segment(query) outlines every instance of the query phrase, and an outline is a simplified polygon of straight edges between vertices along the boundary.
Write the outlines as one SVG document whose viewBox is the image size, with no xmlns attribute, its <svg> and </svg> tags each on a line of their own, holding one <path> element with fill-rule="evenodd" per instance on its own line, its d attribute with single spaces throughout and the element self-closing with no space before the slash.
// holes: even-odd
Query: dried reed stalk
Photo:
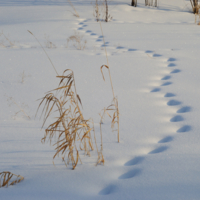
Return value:
<svg viewBox="0 0 200 200">
<path fill-rule="evenodd" d="M 190 1 L 193 11 L 194 14 L 198 14 L 199 13 L 199 9 L 200 7 L 198 3 L 198 0 L 190 0 Z"/>
<path fill-rule="evenodd" d="M 32 36 L 33 34 L 33 36 L 39 44 L 43 50 L 49 60 L 57 75 L 58 75 L 58 73 L 53 63 L 47 53 L 42 45 L 37 38 L 32 32 L 28 30 L 28 31 Z"/>
<path fill-rule="evenodd" d="M 80 17 L 78 13 L 70 0 L 68 0 L 68 1 L 70 5 L 73 9 L 75 13 L 73 13 L 73 15 L 79 18 Z"/>
<path fill-rule="evenodd" d="M 97 158 L 96 166 L 99 164 L 103 164 L 103 166 L 105 162 L 103 154 L 103 146 L 102 135 L 102 131 L 100 131 L 101 135 L 101 149 L 99 152 L 96 140 L 95 130 L 93 127 L 94 138 L 97 151 L 98 155 L 98 160 Z M 93 126 L 94 128 L 94 124 L 93 122 Z"/>
<path fill-rule="evenodd" d="M 13 185 L 22 181 L 23 179 L 24 181 L 24 177 L 20 175 L 16 175 L 8 171 L 3 171 L 5 172 L 1 172 L 0 175 L 0 187 L 4 187 L 7 186 L 7 187 L 11 185 Z M 13 176 L 17 178 L 15 180 L 11 180 Z"/>
<path fill-rule="evenodd" d="M 105 81 L 104 75 L 102 69 L 103 71 L 103 67 L 107 68 L 109 73 L 109 77 L 112 90 L 113 98 L 111 105 L 110 105 L 106 108 L 104 108 L 104 110 L 103 114 L 101 118 L 100 124 L 101 124 L 103 117 L 104 119 L 104 114 L 106 113 L 110 116 L 112 115 L 111 120 L 112 118 L 111 127 L 113 130 L 114 132 L 114 126 L 116 122 L 118 126 L 117 127 L 118 137 L 117 135 L 118 141 L 119 142 L 120 142 L 119 133 L 119 115 L 118 100 L 116 96 L 115 95 L 112 81 L 111 74 L 110 70 L 109 65 L 108 57 L 106 48 L 104 36 L 102 26 L 100 21 L 99 20 L 100 25 L 103 38 L 104 45 L 106 56 L 107 61 L 107 65 L 102 65 L 100 69 L 102 74 L 103 80 Z M 109 112 L 112 111 L 113 113 L 114 114 L 109 115 L 108 112 Z M 101 130 L 101 125 L 100 128 Z"/>
<path fill-rule="evenodd" d="M 48 126 L 48 127 L 45 131 L 45 135 L 42 141 L 45 142 L 47 138 L 51 141 L 54 136 L 57 137 L 55 145 L 57 145 L 56 149 L 55 147 L 56 152 L 53 158 L 55 158 L 60 152 L 63 156 L 63 160 L 65 160 L 65 156 L 68 151 L 68 159 L 66 164 L 72 163 L 72 167 L 74 170 L 80 159 L 79 152 L 77 146 L 78 143 L 80 150 L 84 150 L 86 155 L 90 155 L 90 150 L 94 149 L 92 144 L 91 131 L 94 129 L 91 124 L 91 120 L 85 120 L 81 111 L 79 104 L 81 105 L 81 100 L 79 96 L 76 91 L 76 87 L 75 83 L 74 74 L 72 70 L 68 69 L 64 71 L 62 76 L 56 76 L 61 80 L 57 88 L 47 93 L 46 97 L 43 97 L 39 105 L 38 109 L 44 103 L 42 114 L 44 114 L 44 118 L 43 127 L 46 121 L 50 115 L 53 111 L 57 113 L 57 120 Z M 53 92 L 61 93 L 59 99 Z"/>
</svg>

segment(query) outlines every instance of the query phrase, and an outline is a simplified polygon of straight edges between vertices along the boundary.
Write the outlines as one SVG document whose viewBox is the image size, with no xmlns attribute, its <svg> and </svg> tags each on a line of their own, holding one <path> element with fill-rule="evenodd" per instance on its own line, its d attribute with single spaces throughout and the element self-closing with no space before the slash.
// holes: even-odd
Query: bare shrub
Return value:
<svg viewBox="0 0 200 200">
<path fill-rule="evenodd" d="M 86 47 L 87 41 L 83 39 L 84 37 L 84 35 L 82 35 L 78 32 L 76 31 L 75 30 L 74 35 L 70 36 L 67 40 L 67 48 L 70 42 L 72 42 L 73 46 L 78 50 L 84 50 Z"/>
</svg>

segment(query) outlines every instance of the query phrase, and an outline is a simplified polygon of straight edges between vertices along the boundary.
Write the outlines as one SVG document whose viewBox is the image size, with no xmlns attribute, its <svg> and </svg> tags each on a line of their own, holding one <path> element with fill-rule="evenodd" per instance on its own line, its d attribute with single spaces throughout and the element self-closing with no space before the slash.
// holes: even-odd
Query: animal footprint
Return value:
<svg viewBox="0 0 200 200">
<path fill-rule="evenodd" d="M 99 192 L 99 195 L 108 195 L 115 192 L 117 189 L 118 188 L 114 185 L 110 185 L 106 187 Z"/>
<path fill-rule="evenodd" d="M 153 57 L 161 57 L 163 55 L 157 54 L 153 54 Z"/>
<path fill-rule="evenodd" d="M 166 104 L 169 106 L 173 106 L 180 105 L 182 103 L 179 101 L 175 100 L 171 100 Z"/>
<path fill-rule="evenodd" d="M 89 35 L 93 36 L 98 35 L 96 33 L 92 33 Z"/>
<path fill-rule="evenodd" d="M 145 158 L 141 156 L 137 156 L 139 157 L 136 157 L 129 161 L 124 164 L 126 166 L 130 166 L 142 163 L 144 159 Z"/>
<path fill-rule="evenodd" d="M 167 67 L 175 67 L 177 65 L 173 63 L 171 63 L 167 65 L 169 66 Z"/>
<path fill-rule="evenodd" d="M 154 89 L 150 91 L 152 92 L 157 92 L 161 90 L 160 88 L 154 88 Z"/>
<path fill-rule="evenodd" d="M 176 112 L 179 113 L 183 113 L 190 112 L 191 111 L 191 107 L 187 106 L 181 108 Z"/>
<path fill-rule="evenodd" d="M 172 82 L 166 82 L 161 85 L 162 86 L 167 86 L 172 84 Z"/>
<path fill-rule="evenodd" d="M 159 147 L 148 153 L 150 154 L 154 154 L 163 152 L 167 150 L 169 148 L 166 146 L 161 146 L 163 147 Z"/>
<path fill-rule="evenodd" d="M 191 130 L 191 126 L 187 125 L 184 126 L 177 130 L 177 133 L 184 132 L 189 132 Z"/>
<path fill-rule="evenodd" d="M 178 69 L 177 69 L 174 70 L 170 73 L 178 73 L 182 71 Z"/>
<path fill-rule="evenodd" d="M 178 115 L 176 116 L 172 118 L 171 118 L 170 122 L 177 122 L 185 120 L 184 119 L 182 116 Z"/>
<path fill-rule="evenodd" d="M 125 49 L 123 48 L 125 47 L 119 46 L 115 49 Z"/>
<path fill-rule="evenodd" d="M 137 51 L 137 49 L 128 49 L 128 51 Z"/>
<path fill-rule="evenodd" d="M 146 51 L 144 52 L 146 53 L 153 53 L 155 51 L 148 50 Z"/>
<path fill-rule="evenodd" d="M 165 143 L 170 142 L 174 139 L 172 138 L 174 137 L 168 136 L 164 138 L 159 141 L 158 143 Z"/>
<path fill-rule="evenodd" d="M 162 80 L 167 80 L 171 78 L 172 77 L 168 75 L 166 76 L 161 79 Z"/>
<path fill-rule="evenodd" d="M 166 61 L 171 62 L 176 61 L 176 59 L 174 58 L 170 58 Z"/>
<path fill-rule="evenodd" d="M 120 176 L 119 179 L 127 179 L 135 177 L 139 175 L 140 175 L 142 170 L 140 169 L 134 169 L 130 171 L 129 171 L 126 173 Z"/>
<path fill-rule="evenodd" d="M 172 97 L 176 95 L 172 93 L 166 93 L 164 97 Z"/>
</svg>

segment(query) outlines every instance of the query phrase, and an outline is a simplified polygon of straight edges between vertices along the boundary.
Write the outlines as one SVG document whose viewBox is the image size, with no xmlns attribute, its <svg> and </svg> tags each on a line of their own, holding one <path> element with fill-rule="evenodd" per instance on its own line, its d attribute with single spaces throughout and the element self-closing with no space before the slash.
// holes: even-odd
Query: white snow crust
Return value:
<svg viewBox="0 0 200 200">
<path fill-rule="evenodd" d="M 195 15 L 191 12 L 190 0 L 159 0 L 159 8 L 144 7 L 144 0 L 138 0 L 138 7 L 130 7 L 130 1 L 112 0 L 109 4 L 109 12 L 113 19 L 109 23 L 102 22 L 108 57 L 115 93 L 118 97 L 120 116 L 120 143 L 117 142 L 117 133 L 111 130 L 109 117 L 105 119 L 103 126 L 103 138 L 105 165 L 95 166 L 97 156 L 95 151 L 91 153 L 91 157 L 82 155 L 82 164 L 79 163 L 75 170 L 65 166 L 60 157 L 54 160 L 55 167 L 52 163 L 55 146 L 40 143 L 45 131 L 41 129 L 42 123 L 40 116 L 41 112 L 35 117 L 39 103 L 38 99 L 42 98 L 47 92 L 57 87 L 59 81 L 54 70 L 39 44 L 27 30 L 31 31 L 43 45 L 60 75 L 66 68 L 74 71 L 78 94 L 82 99 L 84 117 L 94 119 L 98 145 L 100 145 L 99 112 L 112 102 L 112 94 L 108 74 L 104 69 L 106 82 L 103 81 L 100 68 L 103 64 L 107 64 L 100 26 L 93 15 L 95 1 L 85 0 L 71 0 L 80 17 L 73 16 L 73 9 L 66 0 L 0 0 L 0 29 L 8 40 L 1 34 L 0 39 L 0 140 L 0 171 L 10 171 L 25 177 L 24 181 L 12 186 L 0 188 L 0 200 L 7 200 L 78 200 L 107 200 L 200 200 L 200 125 L 199 121 L 200 111 L 200 27 L 195 22 Z M 77 50 L 72 43 L 67 44 L 67 39 L 76 32 L 82 34 L 87 42 L 85 50 Z M 20 109 L 11 101 L 10 97 L 27 112 L 31 120 L 26 119 L 22 113 L 17 113 Z M 56 48 L 50 48 L 46 45 L 47 39 L 54 44 Z M 22 84 L 22 72 L 26 77 Z M 48 122 L 54 121 L 53 116 Z"/>
</svg>

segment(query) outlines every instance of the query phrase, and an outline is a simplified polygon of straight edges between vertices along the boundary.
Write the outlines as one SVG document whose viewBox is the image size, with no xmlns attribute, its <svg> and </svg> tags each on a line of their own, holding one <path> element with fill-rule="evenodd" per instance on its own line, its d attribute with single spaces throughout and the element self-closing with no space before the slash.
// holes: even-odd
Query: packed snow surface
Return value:
<svg viewBox="0 0 200 200">
<path fill-rule="evenodd" d="M 35 199 L 48 200 L 78 199 L 117 200 L 125 199 L 136 200 L 200 200 L 200 125 L 199 121 L 200 107 L 200 58 L 199 54 L 200 46 L 200 26 L 197 25 L 199 18 L 192 14 L 190 0 L 159 0 L 159 7 L 145 7 L 144 0 L 138 0 L 138 7 L 130 7 L 130 1 L 114 0 L 108 3 L 109 13 L 112 18 L 108 23 L 101 22 L 105 40 L 104 44 L 100 26 L 94 15 L 94 9 L 95 1 L 85 0 L 72 0 L 73 5 L 80 17 L 73 16 L 75 12 L 67 0 L 0 0 L 0 67 L 1 71 L 0 78 L 0 172 L 7 171 L 24 176 L 25 180 L 13 186 L 0 188 L 0 200 L 31 200 Z M 104 82 L 101 74 L 100 67 L 107 63 L 105 52 L 106 48 L 115 94 L 118 98 L 120 115 L 120 143 L 117 142 L 117 133 L 110 128 L 110 118 L 106 117 L 102 125 L 103 139 L 103 153 L 105 160 L 105 165 L 95 166 L 97 155 L 96 151 L 91 152 L 91 157 L 81 155 L 82 161 L 75 170 L 71 170 L 71 166 L 66 167 L 60 156 L 54 160 L 55 166 L 52 164 L 55 147 L 48 143 L 42 144 L 41 139 L 44 135 L 46 127 L 54 120 L 53 115 L 42 130 L 41 109 L 36 117 L 35 116 L 39 103 L 38 99 L 42 98 L 47 92 L 57 87 L 59 81 L 53 68 L 47 57 L 37 41 L 27 30 L 31 31 L 41 43 L 60 75 L 66 69 L 74 70 L 77 92 L 82 99 L 84 117 L 88 119 L 93 117 L 97 139 L 97 143 L 100 147 L 99 113 L 102 109 L 110 105 L 113 97 L 107 70 L 103 69 L 106 81 Z M 82 37 L 81 51 L 69 37 L 77 34 Z M 32 119 L 27 118 L 20 108 Z"/>
</svg>

